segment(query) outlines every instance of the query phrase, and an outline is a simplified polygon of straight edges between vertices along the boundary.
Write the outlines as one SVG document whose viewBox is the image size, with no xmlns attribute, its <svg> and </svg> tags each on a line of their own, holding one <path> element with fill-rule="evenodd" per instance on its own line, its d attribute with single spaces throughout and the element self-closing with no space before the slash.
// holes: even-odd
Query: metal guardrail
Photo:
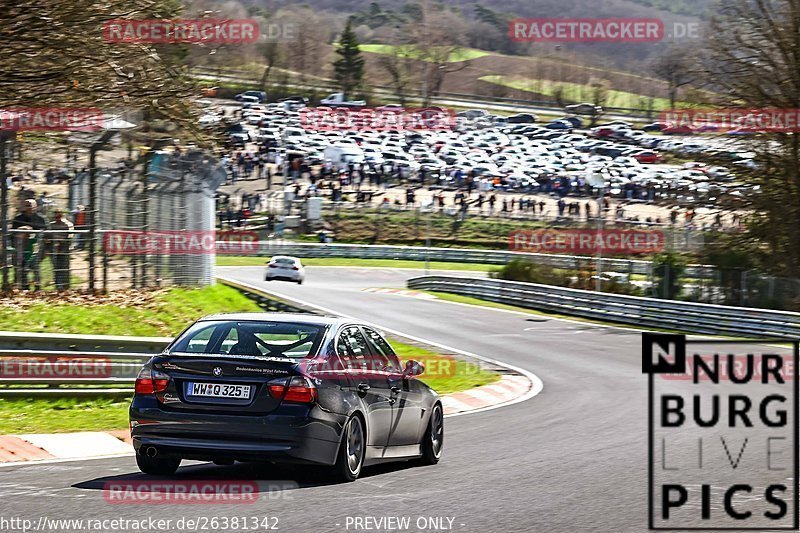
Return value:
<svg viewBox="0 0 800 533">
<path fill-rule="evenodd" d="M 409 247 L 403 246 L 339 244 L 295 243 L 260 241 L 257 256 L 288 255 L 304 258 L 338 258 L 383 259 L 453 262 L 458 263 L 475 263 L 497 265 L 504 265 L 515 259 L 527 259 L 537 263 L 557 268 L 574 269 L 597 262 L 595 257 L 476 249 Z M 602 258 L 602 271 L 649 275 L 651 271 L 651 262 L 642 260 Z M 686 271 L 686 277 L 704 279 L 717 279 L 713 267 L 701 265 L 689 265 Z"/>
<path fill-rule="evenodd" d="M 135 378 L 144 363 L 154 354 L 158 353 L 171 342 L 172 338 L 32 333 L 0 332 L 0 396 L 70 396 L 83 395 L 126 396 L 132 394 Z"/>
<path fill-rule="evenodd" d="M 543 285 L 487 279 L 465 278 L 450 276 L 423 276 L 408 280 L 407 285 L 409 289 L 427 290 L 457 294 L 509 305 L 648 328 L 667 329 L 692 333 L 762 338 L 767 337 L 800 338 L 800 314 L 796 313 L 655 299 L 596 292 Z"/>
<path fill-rule="evenodd" d="M 271 312 L 299 313 L 304 314 L 319 314 L 316 309 L 302 307 L 295 303 L 291 303 L 273 295 L 267 296 L 265 293 L 256 291 L 246 285 L 227 278 L 217 278 L 218 283 L 234 288 L 250 299 L 256 302 L 264 311 Z"/>
</svg>

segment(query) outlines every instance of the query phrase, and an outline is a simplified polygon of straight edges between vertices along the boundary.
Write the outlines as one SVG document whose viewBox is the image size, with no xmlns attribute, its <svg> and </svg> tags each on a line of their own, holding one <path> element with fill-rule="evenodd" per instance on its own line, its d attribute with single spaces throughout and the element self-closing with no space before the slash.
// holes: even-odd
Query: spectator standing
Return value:
<svg viewBox="0 0 800 533">
<path fill-rule="evenodd" d="M 45 254 L 44 236 L 40 233 L 19 233 L 14 235 L 15 249 L 15 279 L 19 288 L 23 290 L 29 289 L 28 273 L 33 272 L 34 290 L 40 290 L 41 286 L 40 264 Z M 23 205 L 23 209 L 12 221 L 12 229 L 23 229 L 41 231 L 48 229 L 48 223 L 46 219 L 37 213 L 37 201 L 28 198 Z"/>
<path fill-rule="evenodd" d="M 56 290 L 67 290 L 70 286 L 70 252 L 71 232 L 74 228 L 73 224 L 64 216 L 63 210 L 57 209 L 54 213 L 54 220 L 50 226 L 50 230 L 58 230 L 59 232 L 52 235 L 51 244 L 52 242 L 51 257 L 53 265 Z"/>
</svg>

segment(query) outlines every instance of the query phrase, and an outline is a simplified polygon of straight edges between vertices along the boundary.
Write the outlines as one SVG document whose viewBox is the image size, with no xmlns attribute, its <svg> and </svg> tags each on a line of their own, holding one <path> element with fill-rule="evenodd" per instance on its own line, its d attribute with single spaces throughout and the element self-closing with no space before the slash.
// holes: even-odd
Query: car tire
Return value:
<svg viewBox="0 0 800 533">
<path fill-rule="evenodd" d="M 443 412 L 441 404 L 437 403 L 432 410 L 428 425 L 425 432 L 421 446 L 422 455 L 418 462 L 422 465 L 433 465 L 438 463 L 442 455 L 444 442 L 444 433 Z"/>
<path fill-rule="evenodd" d="M 339 481 L 348 482 L 356 481 L 361 472 L 366 446 L 365 434 L 362 421 L 358 416 L 354 415 L 349 418 L 344 428 L 338 454 L 333 470 L 333 474 Z"/>
<path fill-rule="evenodd" d="M 146 474 L 167 476 L 175 474 L 181 462 L 181 458 L 167 457 L 149 457 L 141 453 L 137 453 L 136 456 L 137 465 L 142 472 Z"/>
<path fill-rule="evenodd" d="M 303 282 L 302 278 L 301 280 L 300 278 L 297 282 L 298 285 L 301 285 Z"/>
</svg>

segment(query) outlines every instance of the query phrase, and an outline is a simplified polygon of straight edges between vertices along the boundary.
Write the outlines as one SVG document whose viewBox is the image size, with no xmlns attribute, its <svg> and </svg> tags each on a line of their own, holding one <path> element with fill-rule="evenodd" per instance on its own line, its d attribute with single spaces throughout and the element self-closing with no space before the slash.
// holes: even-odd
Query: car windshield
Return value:
<svg viewBox="0 0 800 533">
<path fill-rule="evenodd" d="M 294 259 L 286 258 L 274 258 L 271 262 L 275 264 L 278 264 L 292 266 L 296 263 Z"/>
<path fill-rule="evenodd" d="M 276 357 L 298 359 L 315 355 L 324 335 L 324 326 L 291 322 L 263 321 L 201 321 L 193 325 L 179 337 L 168 351 L 171 354 L 204 354 L 259 357 Z"/>
</svg>

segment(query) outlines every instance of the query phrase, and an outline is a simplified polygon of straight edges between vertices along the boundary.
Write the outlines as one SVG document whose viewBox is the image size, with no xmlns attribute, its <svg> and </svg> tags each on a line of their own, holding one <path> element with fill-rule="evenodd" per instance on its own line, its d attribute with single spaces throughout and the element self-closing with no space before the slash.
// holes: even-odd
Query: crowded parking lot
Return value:
<svg viewBox="0 0 800 533">
<path fill-rule="evenodd" d="M 479 109 L 456 111 L 434 106 L 421 109 L 405 109 L 397 105 L 368 109 L 347 109 L 309 106 L 308 100 L 298 96 L 275 102 L 257 102 L 255 96 L 240 102 L 209 100 L 201 124 L 225 129 L 231 150 L 242 156 L 257 152 L 263 160 L 276 165 L 277 173 L 299 178 L 319 169 L 320 176 L 344 186 L 416 186 L 452 194 L 465 190 L 467 200 L 472 194 L 485 195 L 486 207 L 495 210 L 488 195 L 505 194 L 542 195 L 555 202 L 549 214 L 561 216 L 570 209 L 559 200 L 597 198 L 600 193 L 607 198 L 635 204 L 651 204 L 666 207 L 664 213 L 654 212 L 649 221 L 654 223 L 669 222 L 675 207 L 710 210 L 735 208 L 743 197 L 758 193 L 758 188 L 748 188 L 737 182 L 736 171 L 754 169 L 753 154 L 739 149 L 730 135 L 688 131 L 668 124 L 636 124 L 624 121 L 600 122 L 592 128 L 587 118 L 572 114 L 546 122 L 527 112 L 505 117 Z M 720 161 L 718 165 L 694 162 L 700 156 Z M 475 199 L 468 203 L 468 209 L 483 208 L 483 200 Z M 331 199 L 340 200 L 332 185 Z M 315 184 L 311 192 L 324 194 Z"/>
</svg>

